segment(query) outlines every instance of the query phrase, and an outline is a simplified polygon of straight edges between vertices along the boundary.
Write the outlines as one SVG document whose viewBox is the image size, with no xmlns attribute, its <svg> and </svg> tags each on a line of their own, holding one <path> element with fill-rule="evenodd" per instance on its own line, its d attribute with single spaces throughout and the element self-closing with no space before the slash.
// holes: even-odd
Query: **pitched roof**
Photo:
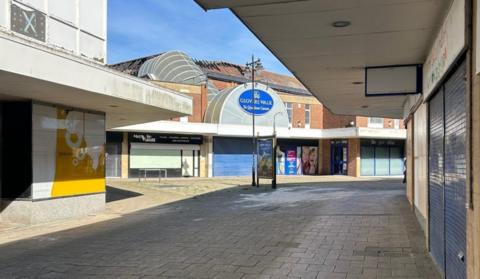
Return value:
<svg viewBox="0 0 480 279">
<path fill-rule="evenodd" d="M 224 61 L 214 61 L 198 60 L 194 59 L 194 62 L 206 73 L 209 78 L 242 83 L 250 81 L 249 74 L 244 66 Z M 295 77 L 272 72 L 261 68 L 256 71 L 256 80 L 266 84 L 279 91 L 292 94 L 307 95 L 311 95 L 305 87 Z M 122 72 L 136 76 L 137 76 L 141 65 L 150 59 L 162 54 L 163 53 L 158 54 L 131 60 L 110 65 L 110 67 Z"/>
</svg>

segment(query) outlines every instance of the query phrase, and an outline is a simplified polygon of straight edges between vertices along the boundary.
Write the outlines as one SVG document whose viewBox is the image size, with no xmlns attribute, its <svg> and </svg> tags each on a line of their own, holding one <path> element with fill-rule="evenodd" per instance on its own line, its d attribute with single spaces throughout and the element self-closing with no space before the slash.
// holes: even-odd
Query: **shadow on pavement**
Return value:
<svg viewBox="0 0 480 279">
<path fill-rule="evenodd" d="M 142 194 L 135 192 L 121 189 L 110 186 L 106 186 L 106 203 L 122 200 L 131 198 L 141 196 Z"/>
</svg>

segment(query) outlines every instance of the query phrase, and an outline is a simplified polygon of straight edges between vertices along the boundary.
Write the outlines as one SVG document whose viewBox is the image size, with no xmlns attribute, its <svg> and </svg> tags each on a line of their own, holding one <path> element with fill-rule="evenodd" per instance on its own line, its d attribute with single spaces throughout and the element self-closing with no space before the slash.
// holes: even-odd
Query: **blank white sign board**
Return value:
<svg viewBox="0 0 480 279">
<path fill-rule="evenodd" d="M 366 96 L 379 96 L 392 95 L 415 94 L 421 92 L 421 79 L 421 67 L 417 65 L 411 65 L 407 66 L 393 66 L 377 67 L 365 68 L 365 84 Z"/>
</svg>

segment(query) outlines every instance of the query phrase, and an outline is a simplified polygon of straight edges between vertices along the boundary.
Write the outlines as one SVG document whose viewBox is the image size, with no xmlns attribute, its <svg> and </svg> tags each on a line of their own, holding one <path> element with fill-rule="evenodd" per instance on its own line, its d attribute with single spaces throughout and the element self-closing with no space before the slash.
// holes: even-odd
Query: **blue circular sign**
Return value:
<svg viewBox="0 0 480 279">
<path fill-rule="evenodd" d="M 249 89 L 240 94 L 239 99 L 239 104 L 242 109 L 249 114 L 262 115 L 268 112 L 273 108 L 274 102 L 272 97 L 266 92 L 262 90 L 255 89 L 255 93 L 253 94 L 255 101 L 253 102 L 252 96 L 253 90 Z M 256 105 L 254 107 L 253 103 Z"/>
</svg>

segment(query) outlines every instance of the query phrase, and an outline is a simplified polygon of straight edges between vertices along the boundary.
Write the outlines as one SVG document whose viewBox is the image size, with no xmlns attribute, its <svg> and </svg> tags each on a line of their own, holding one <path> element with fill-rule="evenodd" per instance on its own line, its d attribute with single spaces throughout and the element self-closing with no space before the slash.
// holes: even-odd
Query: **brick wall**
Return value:
<svg viewBox="0 0 480 279">
<path fill-rule="evenodd" d="M 304 104 L 293 103 L 293 108 L 292 127 L 295 128 L 304 128 L 305 126 L 305 117 Z"/>
<path fill-rule="evenodd" d="M 322 150 L 322 158 L 321 156 L 322 161 L 320 170 L 320 174 L 323 175 L 329 175 L 331 174 L 330 167 L 330 160 L 331 156 L 330 147 L 330 140 L 328 139 L 323 139 L 321 144 Z"/>
<path fill-rule="evenodd" d="M 222 90 L 226 88 L 233 87 L 239 85 L 238 83 L 232 82 L 223 81 L 211 79 L 208 80 L 213 83 L 213 84 L 217 89 L 221 91 Z"/>
<path fill-rule="evenodd" d="M 356 119 L 356 127 L 368 127 L 368 121 L 369 117 L 359 116 L 357 116 Z M 391 129 L 395 128 L 395 119 L 389 118 L 384 118 L 384 128 L 391 128 Z M 405 127 L 403 120 L 400 120 L 400 129 L 404 129 Z"/>
<path fill-rule="evenodd" d="M 352 138 L 354 139 L 348 139 L 348 161 L 347 172 L 348 176 L 352 176 L 356 177 L 360 176 L 360 166 L 359 162 L 360 156 L 360 139 L 356 138 Z"/>
<path fill-rule="evenodd" d="M 356 118 L 356 127 L 368 127 L 368 117 L 358 116 Z"/>
<path fill-rule="evenodd" d="M 310 127 L 313 129 L 322 129 L 323 127 L 323 114 L 324 108 L 323 110 L 323 105 L 319 104 L 313 104 L 315 105 L 310 105 L 311 107 L 311 121 Z"/>
<path fill-rule="evenodd" d="M 353 116 L 349 116 L 339 115 L 334 114 L 329 110 L 325 108 L 323 110 L 324 113 L 323 118 L 323 127 L 324 129 L 337 128 L 343 128 L 349 126 L 351 122 L 355 123 L 357 117 Z"/>
</svg>

